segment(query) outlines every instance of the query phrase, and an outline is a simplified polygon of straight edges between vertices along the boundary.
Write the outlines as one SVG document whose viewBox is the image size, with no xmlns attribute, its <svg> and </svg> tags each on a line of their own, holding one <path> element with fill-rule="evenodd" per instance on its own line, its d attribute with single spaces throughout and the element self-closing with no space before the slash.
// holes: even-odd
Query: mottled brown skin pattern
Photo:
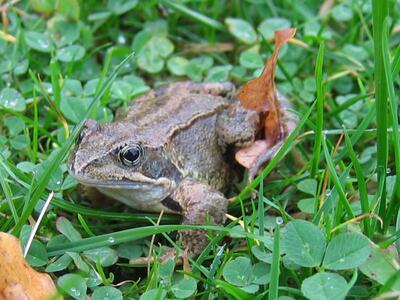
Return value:
<svg viewBox="0 0 400 300">
<path fill-rule="evenodd" d="M 83 184 L 97 189 L 101 192 L 134 208 L 147 211 L 159 211 L 163 210 L 183 214 L 183 224 L 205 224 L 207 220 L 216 225 L 222 225 L 225 219 L 228 201 L 223 194 L 228 188 L 234 175 L 234 162 L 232 156 L 228 154 L 227 149 L 249 145 L 254 141 L 259 124 L 259 115 L 254 111 L 244 109 L 236 97 L 234 85 L 228 82 L 222 83 L 205 83 L 179 82 L 152 91 L 134 101 L 128 108 L 128 114 L 114 123 L 101 125 L 89 120 L 74 151 L 69 157 L 69 172 Z M 181 231 L 182 240 L 190 255 L 197 256 L 207 244 L 207 237 L 203 231 Z M 138 144 L 143 150 L 143 156 L 138 164 L 131 166 L 124 165 L 120 159 L 121 149 Z"/>
</svg>

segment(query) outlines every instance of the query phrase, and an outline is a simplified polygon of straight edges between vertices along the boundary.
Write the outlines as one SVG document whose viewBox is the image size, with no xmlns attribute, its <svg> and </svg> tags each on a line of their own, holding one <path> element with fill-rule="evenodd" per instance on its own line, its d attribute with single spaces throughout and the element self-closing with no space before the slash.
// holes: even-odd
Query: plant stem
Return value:
<svg viewBox="0 0 400 300">
<path fill-rule="evenodd" d="M 388 107 L 387 98 L 387 85 L 384 67 L 382 42 L 383 36 L 383 24 L 385 19 L 388 15 L 388 1 L 376 0 L 372 0 L 373 22 L 374 51 L 375 67 L 374 74 L 375 72 L 376 114 L 377 140 L 377 168 L 378 186 L 381 187 L 377 189 L 376 200 L 380 201 L 379 208 L 379 215 L 385 223 L 386 209 L 386 174 L 388 153 L 387 120 L 387 111 Z"/>
<path fill-rule="evenodd" d="M 322 133 L 324 121 L 324 88 L 322 74 L 323 63 L 324 47 L 324 43 L 321 43 L 318 52 L 316 65 L 315 72 L 316 83 L 317 93 L 317 120 L 316 125 L 315 140 L 313 153 L 313 158 L 311 166 L 311 176 L 314 178 L 317 172 L 320 158 L 321 146 L 321 142 L 323 134 Z"/>
</svg>

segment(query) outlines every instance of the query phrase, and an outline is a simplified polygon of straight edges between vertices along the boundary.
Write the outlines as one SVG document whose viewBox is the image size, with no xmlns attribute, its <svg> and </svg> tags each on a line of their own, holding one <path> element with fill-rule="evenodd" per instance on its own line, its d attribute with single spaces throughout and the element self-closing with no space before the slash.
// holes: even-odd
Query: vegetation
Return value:
<svg viewBox="0 0 400 300">
<path fill-rule="evenodd" d="M 2 20 L 0 31 L 0 206 L 0 230 L 19 236 L 24 247 L 30 244 L 27 260 L 36 269 L 50 273 L 61 292 L 75 299 L 142 299 L 184 298 L 215 299 L 368 299 L 372 298 L 387 299 L 400 296 L 399 246 L 400 206 L 400 150 L 398 118 L 398 97 L 400 61 L 400 2 L 393 0 L 292 1 L 250 0 L 235 1 L 113 0 L 48 0 L 12 1 L 0 1 Z M 103 122 L 112 122 L 116 108 L 127 105 L 132 99 L 156 86 L 176 80 L 213 81 L 231 80 L 240 85 L 260 74 L 265 61 L 273 51 L 273 31 L 288 27 L 297 27 L 296 42 L 282 46 L 276 77 L 278 89 L 292 100 L 300 119 L 298 126 L 277 155 L 254 181 L 236 186 L 236 197 L 229 209 L 230 218 L 225 227 L 204 226 L 219 233 L 210 237 L 210 245 L 199 258 L 190 261 L 191 268 L 176 266 L 174 261 L 154 262 L 149 269 L 129 264 L 129 260 L 148 255 L 152 236 L 158 233 L 152 256 L 160 255 L 158 244 L 174 245 L 176 230 L 183 228 L 176 216 L 164 214 L 156 227 L 159 215 L 132 211 L 117 202 L 99 209 L 81 199 L 76 190 L 76 181 L 67 174 L 65 159 L 87 117 Z"/>
</svg>

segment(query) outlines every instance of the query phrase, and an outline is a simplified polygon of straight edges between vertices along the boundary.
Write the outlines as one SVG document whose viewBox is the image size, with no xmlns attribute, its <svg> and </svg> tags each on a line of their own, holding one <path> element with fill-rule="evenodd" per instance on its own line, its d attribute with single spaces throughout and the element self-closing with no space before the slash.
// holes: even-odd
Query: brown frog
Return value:
<svg viewBox="0 0 400 300">
<path fill-rule="evenodd" d="M 250 145 L 255 140 L 260 121 L 259 113 L 244 108 L 236 96 L 235 87 L 231 82 L 213 83 L 177 82 L 152 91 L 138 98 L 128 107 L 128 114 L 121 119 L 109 124 L 99 124 L 92 120 L 88 120 L 74 151 L 69 158 L 69 171 L 81 184 L 95 188 L 106 195 L 136 209 L 155 212 L 164 211 L 178 213 L 183 216 L 183 224 L 205 224 L 207 221 L 220 226 L 224 223 L 228 202 L 224 194 L 232 184 L 238 166 L 234 161 L 232 150 Z M 207 237 L 203 231 L 182 231 L 182 239 L 185 247 L 192 256 L 198 255 L 208 243 Z"/>
</svg>

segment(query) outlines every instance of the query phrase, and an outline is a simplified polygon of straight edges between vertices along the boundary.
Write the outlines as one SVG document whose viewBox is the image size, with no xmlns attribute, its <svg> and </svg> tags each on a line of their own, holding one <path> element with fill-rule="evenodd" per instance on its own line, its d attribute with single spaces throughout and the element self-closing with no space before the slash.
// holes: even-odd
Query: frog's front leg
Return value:
<svg viewBox="0 0 400 300">
<path fill-rule="evenodd" d="M 254 142 L 255 138 L 260 126 L 260 117 L 258 112 L 244 108 L 239 101 L 235 101 L 225 110 L 218 115 L 216 129 L 221 142 L 226 145 L 231 145 L 241 148 L 250 145 Z"/>
<path fill-rule="evenodd" d="M 174 200 L 178 202 L 182 209 L 183 220 L 182 224 L 199 225 L 211 224 L 214 225 L 222 225 L 225 220 L 225 215 L 227 211 L 227 207 L 229 202 L 222 193 L 214 190 L 207 185 L 191 179 L 184 179 L 177 188 L 173 196 Z M 200 254 L 208 244 L 207 234 L 205 230 L 183 230 L 180 232 L 184 246 L 190 256 L 194 257 Z"/>
</svg>

